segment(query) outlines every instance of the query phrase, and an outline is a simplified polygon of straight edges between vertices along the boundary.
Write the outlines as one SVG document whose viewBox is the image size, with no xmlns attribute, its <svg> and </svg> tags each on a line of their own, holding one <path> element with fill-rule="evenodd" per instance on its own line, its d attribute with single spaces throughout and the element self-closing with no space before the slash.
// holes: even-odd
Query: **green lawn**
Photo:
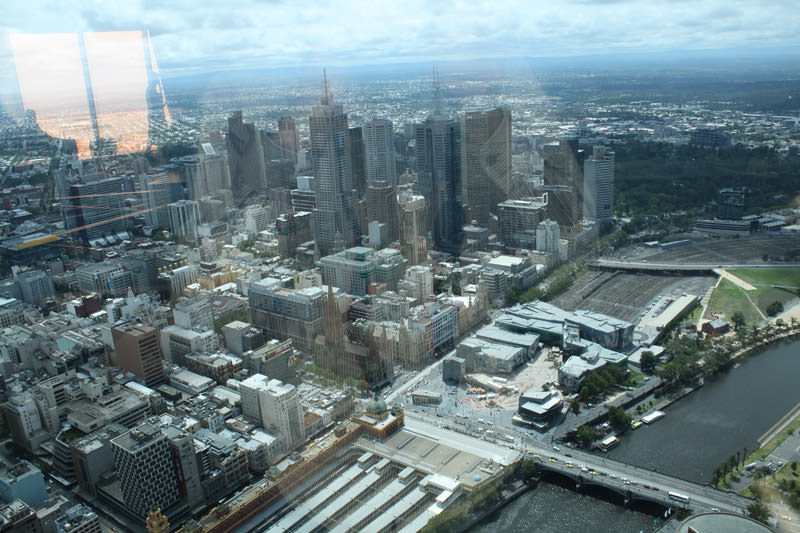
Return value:
<svg viewBox="0 0 800 533">
<path fill-rule="evenodd" d="M 799 294 L 800 286 L 800 269 L 736 269 L 728 272 L 756 286 L 756 291 L 749 291 L 749 295 L 762 312 L 766 313 L 767 306 L 774 301 L 779 301 L 785 305 Z"/>
<path fill-rule="evenodd" d="M 762 318 L 756 309 L 747 298 L 742 289 L 727 279 L 723 279 L 713 292 L 710 299 L 708 308 L 710 311 L 723 313 L 729 322 L 733 314 L 736 310 L 741 310 L 745 317 L 745 320 L 748 324 L 761 322 Z"/>
<path fill-rule="evenodd" d="M 754 285 L 762 284 L 769 285 L 776 285 L 788 287 L 800 288 L 800 269 L 734 269 L 728 271 L 732 274 Z"/>
</svg>

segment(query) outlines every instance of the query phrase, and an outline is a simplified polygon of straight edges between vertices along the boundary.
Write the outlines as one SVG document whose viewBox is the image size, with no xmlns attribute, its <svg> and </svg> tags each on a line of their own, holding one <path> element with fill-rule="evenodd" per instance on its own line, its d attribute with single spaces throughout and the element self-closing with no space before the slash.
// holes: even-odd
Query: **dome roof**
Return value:
<svg viewBox="0 0 800 533">
<path fill-rule="evenodd" d="M 377 399 L 373 398 L 368 400 L 365 407 L 366 413 L 372 415 L 378 415 L 382 414 L 387 411 L 387 407 L 385 401 L 381 398 Z"/>
</svg>

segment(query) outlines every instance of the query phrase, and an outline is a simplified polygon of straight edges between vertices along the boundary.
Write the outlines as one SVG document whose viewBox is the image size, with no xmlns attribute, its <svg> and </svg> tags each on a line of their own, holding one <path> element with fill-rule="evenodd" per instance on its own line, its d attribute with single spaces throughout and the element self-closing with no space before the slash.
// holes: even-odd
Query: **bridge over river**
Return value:
<svg viewBox="0 0 800 533">
<path fill-rule="evenodd" d="M 571 448 L 549 448 L 539 443 L 527 441 L 519 449 L 536 462 L 538 470 L 554 472 L 575 480 L 577 489 L 587 485 L 599 486 L 618 493 L 623 497 L 626 505 L 636 500 L 653 502 L 666 506 L 686 508 L 698 512 L 723 511 L 746 514 L 746 507 L 754 502 L 733 492 L 720 490 L 708 485 L 703 485 L 651 470 L 628 464 L 591 453 Z M 671 492 L 683 497 L 670 496 Z"/>
</svg>

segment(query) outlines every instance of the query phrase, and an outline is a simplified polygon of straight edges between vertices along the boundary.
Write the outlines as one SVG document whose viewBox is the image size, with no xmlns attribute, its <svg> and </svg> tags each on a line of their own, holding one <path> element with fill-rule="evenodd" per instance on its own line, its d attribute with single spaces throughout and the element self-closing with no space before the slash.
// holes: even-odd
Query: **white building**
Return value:
<svg viewBox="0 0 800 533">
<path fill-rule="evenodd" d="M 249 236 L 253 236 L 268 229 L 269 225 L 269 213 L 264 207 L 257 205 L 250 205 L 245 211 L 245 228 Z"/>
<path fill-rule="evenodd" d="M 541 221 L 536 230 L 536 250 L 551 253 L 554 260 L 560 259 L 560 232 L 558 223 L 550 219 Z"/>
<path fill-rule="evenodd" d="M 179 364 L 183 362 L 183 356 L 190 353 L 212 353 L 216 351 L 219 346 L 219 338 L 213 330 L 208 330 L 200 332 L 184 328 L 177 325 L 170 325 L 160 331 L 160 341 L 162 353 L 164 357 L 167 361 Z"/>
<path fill-rule="evenodd" d="M 197 202 L 189 200 L 182 200 L 167 205 L 171 230 L 175 236 L 191 241 L 196 240 L 198 235 L 198 227 L 200 224 L 200 215 L 199 206 Z"/>
<path fill-rule="evenodd" d="M 305 441 L 303 412 L 300 403 L 300 399 L 294 386 L 275 379 L 271 380 L 262 374 L 254 374 L 240 383 L 240 390 L 243 416 L 260 424 L 262 428 L 277 436 L 280 441 L 281 454 L 287 454 L 299 446 Z"/>
</svg>

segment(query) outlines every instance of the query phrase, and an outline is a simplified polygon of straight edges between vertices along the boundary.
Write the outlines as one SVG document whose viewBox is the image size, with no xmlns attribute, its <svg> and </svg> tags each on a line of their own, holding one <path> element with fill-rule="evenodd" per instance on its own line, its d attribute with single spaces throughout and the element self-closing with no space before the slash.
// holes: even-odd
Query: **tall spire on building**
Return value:
<svg viewBox="0 0 800 533">
<path fill-rule="evenodd" d="M 327 77 L 326 69 L 323 69 L 323 76 L 324 74 L 323 83 L 323 94 L 321 99 L 321 103 L 324 107 L 330 104 L 329 89 Z"/>
<path fill-rule="evenodd" d="M 324 333 L 327 346 L 332 346 L 343 341 L 344 337 L 344 330 L 341 311 L 340 313 L 333 291 L 333 287 L 329 282 L 328 287 L 328 296 L 324 318 Z"/>
<path fill-rule="evenodd" d="M 434 100 L 434 104 L 433 117 L 435 121 L 443 117 L 443 108 L 441 99 L 440 88 L 440 83 L 438 73 L 438 67 L 434 65 L 433 70 L 433 80 Z"/>
</svg>

